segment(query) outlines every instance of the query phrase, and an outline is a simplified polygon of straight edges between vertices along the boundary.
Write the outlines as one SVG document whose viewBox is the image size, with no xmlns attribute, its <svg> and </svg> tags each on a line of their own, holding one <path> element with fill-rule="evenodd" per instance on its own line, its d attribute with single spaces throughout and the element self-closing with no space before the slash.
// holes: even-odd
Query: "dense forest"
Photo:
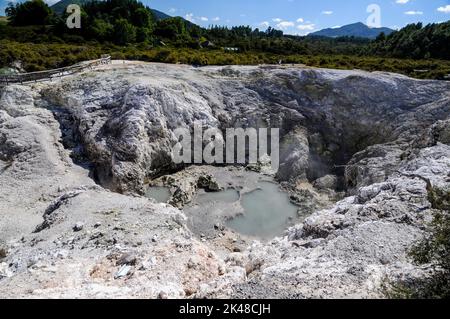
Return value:
<svg viewBox="0 0 450 319">
<path fill-rule="evenodd" d="M 433 58 L 450 60 L 450 20 L 449 22 L 438 24 L 430 24 L 425 26 L 421 23 L 411 24 L 400 30 L 386 37 L 383 33 L 377 38 L 375 42 L 370 44 L 368 53 L 378 55 L 407 58 L 422 59 L 426 59 Z"/>
<path fill-rule="evenodd" d="M 109 53 L 118 58 L 139 59 L 149 61 L 178 62 L 202 65 L 211 64 L 246 64 L 269 63 L 302 63 L 314 66 L 342 68 L 357 68 L 398 72 L 418 77 L 444 78 L 450 72 L 450 22 L 429 25 L 413 24 L 387 36 L 382 34 L 374 41 L 361 38 L 345 37 L 339 38 L 305 37 L 286 35 L 281 31 L 269 27 L 267 30 L 254 29 L 249 26 L 224 27 L 214 26 L 203 28 L 179 17 L 160 19 L 153 14 L 152 10 L 136 0 L 82 1 L 81 29 L 69 29 L 66 25 L 67 13 L 57 14 L 42 0 L 32 0 L 21 3 L 9 4 L 6 10 L 8 23 L 0 21 L 0 66 L 5 66 L 16 60 L 23 61 L 25 70 L 35 70 L 60 66 L 96 56 L 102 53 Z M 20 52 L 24 43 L 30 52 L 26 56 Z"/>
<path fill-rule="evenodd" d="M 155 18 L 151 10 L 136 0 L 118 0 L 92 1 L 84 3 L 82 7 L 81 22 L 82 27 L 78 29 L 68 29 L 66 25 L 67 14 L 59 16 L 52 11 L 43 0 L 32 0 L 24 3 L 10 4 L 6 11 L 9 21 L 8 25 L 4 25 L 0 37 L 21 42 L 43 43 L 47 42 L 60 43 L 85 43 L 86 41 L 119 45 L 143 43 L 155 46 L 164 46 L 185 47 L 198 49 L 204 46 L 209 48 L 222 47 L 229 47 L 238 48 L 240 52 L 253 51 L 269 52 L 279 54 L 355 54 L 360 52 L 362 44 L 366 44 L 370 41 L 365 39 L 345 38 L 334 39 L 285 36 L 282 31 L 269 28 L 264 31 L 247 26 L 227 27 L 212 26 L 208 29 L 202 28 L 179 17 L 175 17 L 161 20 Z"/>
</svg>

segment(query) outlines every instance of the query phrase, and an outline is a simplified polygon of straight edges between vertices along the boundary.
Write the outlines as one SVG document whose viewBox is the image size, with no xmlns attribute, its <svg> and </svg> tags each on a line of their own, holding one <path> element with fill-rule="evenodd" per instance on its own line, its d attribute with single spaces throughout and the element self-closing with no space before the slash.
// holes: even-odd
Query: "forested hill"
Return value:
<svg viewBox="0 0 450 319">
<path fill-rule="evenodd" d="M 369 53 L 376 55 L 408 58 L 421 59 L 426 59 L 433 58 L 450 60 L 450 21 L 438 24 L 430 24 L 425 26 L 421 23 L 411 24 L 402 29 L 387 36 L 382 34 L 377 38 L 375 42 L 370 45 Z"/>
<path fill-rule="evenodd" d="M 61 2 L 51 8 L 42 0 L 31 0 L 24 2 L 10 3 L 5 11 L 9 21 L 0 21 L 0 67 L 11 65 L 16 60 L 24 61 L 25 70 L 38 70 L 65 66 L 83 60 L 95 58 L 105 52 L 111 53 L 114 58 L 177 63 L 189 63 L 198 65 L 217 64 L 252 64 L 285 62 L 290 63 L 299 63 L 321 67 L 375 70 L 398 72 L 417 77 L 444 79 L 450 74 L 450 22 L 429 25 L 413 24 L 387 35 L 382 33 L 374 40 L 357 37 L 342 37 L 330 38 L 286 35 L 281 31 L 270 27 L 266 30 L 244 26 L 226 27 L 220 26 L 200 27 L 180 17 L 165 17 L 163 13 L 158 14 L 137 0 L 106 0 L 102 1 L 64 0 L 73 3 L 77 1 L 82 4 L 81 29 L 68 29 L 66 23 L 67 13 L 57 14 L 65 4 Z M 411 59 L 401 62 L 397 59 Z"/>
<path fill-rule="evenodd" d="M 88 2 L 93 1 L 91 0 L 62 0 L 49 7 L 58 15 L 63 15 L 66 10 L 67 6 L 71 4 L 77 4 L 81 6 Z M 161 20 L 170 18 L 172 17 L 165 13 L 154 9 L 150 9 L 152 12 L 156 20 Z"/>
<path fill-rule="evenodd" d="M 156 20 L 162 20 L 167 19 L 172 17 L 167 14 L 163 12 L 159 11 L 155 9 L 151 9 Z"/>
<path fill-rule="evenodd" d="M 56 14 L 61 15 L 65 12 L 68 5 L 73 4 L 82 5 L 91 0 L 62 0 L 54 4 L 50 7 Z"/>
<path fill-rule="evenodd" d="M 353 36 L 354 37 L 360 37 L 365 38 L 374 39 L 383 32 L 386 35 L 388 35 L 395 31 L 388 28 L 371 28 L 364 24 L 360 22 L 351 24 L 340 27 L 324 29 L 313 33 L 309 34 L 309 36 L 316 36 L 331 37 L 333 38 L 346 36 L 349 37 Z"/>
</svg>

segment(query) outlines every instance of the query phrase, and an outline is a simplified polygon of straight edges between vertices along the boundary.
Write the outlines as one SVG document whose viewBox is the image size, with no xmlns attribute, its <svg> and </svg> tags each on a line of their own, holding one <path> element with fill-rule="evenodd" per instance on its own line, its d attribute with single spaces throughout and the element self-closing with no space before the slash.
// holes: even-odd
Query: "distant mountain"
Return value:
<svg viewBox="0 0 450 319">
<path fill-rule="evenodd" d="M 172 17 L 168 15 L 163 12 L 153 9 L 151 9 L 157 21 L 158 20 L 162 20 L 167 19 Z"/>
<path fill-rule="evenodd" d="M 360 22 L 352 24 L 346 25 L 342 27 L 336 28 L 329 28 L 316 32 L 308 34 L 311 36 L 316 36 L 336 38 L 337 37 L 346 37 L 344 36 L 352 37 L 350 36 L 365 38 L 374 39 L 383 32 L 387 35 L 391 34 L 394 30 L 387 28 L 371 28 L 364 24 Z"/>
<path fill-rule="evenodd" d="M 68 5 L 72 4 L 76 4 L 81 5 L 88 2 L 93 0 L 61 0 L 50 7 L 56 14 L 61 15 L 64 13 Z M 154 9 L 150 9 L 153 13 L 157 21 L 158 20 L 163 20 L 168 18 L 172 17 L 160 11 Z"/>
<path fill-rule="evenodd" d="M 65 12 L 68 5 L 72 4 L 76 4 L 81 6 L 83 4 L 90 1 L 91 0 L 62 0 L 49 7 L 56 13 L 56 14 L 61 15 Z"/>
</svg>

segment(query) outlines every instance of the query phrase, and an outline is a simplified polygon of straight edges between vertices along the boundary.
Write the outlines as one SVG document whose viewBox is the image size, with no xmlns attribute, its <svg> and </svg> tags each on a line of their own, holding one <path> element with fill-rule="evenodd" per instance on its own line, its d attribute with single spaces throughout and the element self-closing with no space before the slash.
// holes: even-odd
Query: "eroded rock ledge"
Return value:
<svg viewBox="0 0 450 319">
<path fill-rule="evenodd" d="M 209 297 L 381 297 L 379 287 L 385 277 L 413 275 L 420 271 L 408 263 L 405 252 L 420 236 L 433 211 L 428 196 L 427 183 L 443 192 L 450 192 L 450 86 L 448 82 L 414 80 L 394 74 L 281 67 L 219 67 L 195 68 L 183 66 L 137 63 L 113 65 L 51 83 L 7 87 L 1 91 L 0 105 L 0 296 L 5 297 Z M 186 214 L 170 205 L 156 204 L 141 196 L 147 180 L 178 169 L 170 160 L 170 147 L 174 140 L 172 130 L 199 120 L 209 127 L 280 127 L 282 135 L 280 180 L 294 192 L 304 189 L 302 185 L 314 185 L 317 193 L 344 192 L 349 196 L 328 209 L 315 212 L 304 223 L 287 230 L 286 236 L 267 243 L 255 242 L 242 252 L 217 253 L 212 246 L 195 238 L 186 225 Z"/>
</svg>

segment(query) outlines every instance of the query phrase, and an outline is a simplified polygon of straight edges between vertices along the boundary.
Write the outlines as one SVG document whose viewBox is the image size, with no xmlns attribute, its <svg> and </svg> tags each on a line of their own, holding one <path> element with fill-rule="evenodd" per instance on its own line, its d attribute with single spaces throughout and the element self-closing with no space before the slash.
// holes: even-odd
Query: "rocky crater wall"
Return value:
<svg viewBox="0 0 450 319">
<path fill-rule="evenodd" d="M 414 80 L 398 75 L 349 71 L 263 67 L 192 68 L 155 65 L 139 65 L 75 78 L 41 90 L 42 97 L 48 108 L 58 115 L 67 144 L 76 147 L 78 152 L 93 164 L 94 175 L 102 185 L 121 193 L 142 192 L 145 181 L 178 168 L 171 161 L 171 147 L 176 141 L 173 130 L 180 127 L 192 127 L 194 122 L 201 122 L 205 127 L 230 128 L 281 128 L 281 165 L 278 175 L 280 181 L 307 180 L 311 182 L 328 175 L 338 175 L 338 189 L 356 189 L 361 181 L 358 159 L 362 155 L 365 159 L 382 154 L 394 163 L 402 156 L 402 150 L 428 127 L 437 121 L 446 119 L 450 111 L 448 82 Z M 372 178 L 371 182 L 382 181 L 382 175 Z"/>
<path fill-rule="evenodd" d="M 5 87 L 0 93 L 0 297 L 206 298 L 223 297 L 248 298 L 352 298 L 383 297 L 380 287 L 386 278 L 408 278 L 426 275 L 426 271 L 411 264 L 406 253 L 413 243 L 422 237 L 424 229 L 437 210 L 430 201 L 429 190 L 441 194 L 450 194 L 450 86 L 448 82 L 414 80 L 395 74 L 274 66 L 193 68 L 189 66 L 136 63 L 111 65 L 49 83 Z M 314 209 L 310 216 L 278 238 L 264 242 L 254 241 L 236 250 L 234 237 L 225 251 L 216 250 L 214 245 L 196 237 L 187 226 L 187 216 L 180 210 L 168 204 L 157 204 L 139 194 L 149 179 L 179 169 L 170 160 L 170 149 L 174 141 L 173 130 L 199 120 L 207 127 L 279 127 L 281 131 L 281 165 L 278 178 L 286 188 L 300 192 L 307 190 L 322 196 L 334 189 L 346 190 L 341 200 L 323 209 Z M 191 172 L 196 166 L 173 175 L 183 182 L 200 181 Z"/>
</svg>

